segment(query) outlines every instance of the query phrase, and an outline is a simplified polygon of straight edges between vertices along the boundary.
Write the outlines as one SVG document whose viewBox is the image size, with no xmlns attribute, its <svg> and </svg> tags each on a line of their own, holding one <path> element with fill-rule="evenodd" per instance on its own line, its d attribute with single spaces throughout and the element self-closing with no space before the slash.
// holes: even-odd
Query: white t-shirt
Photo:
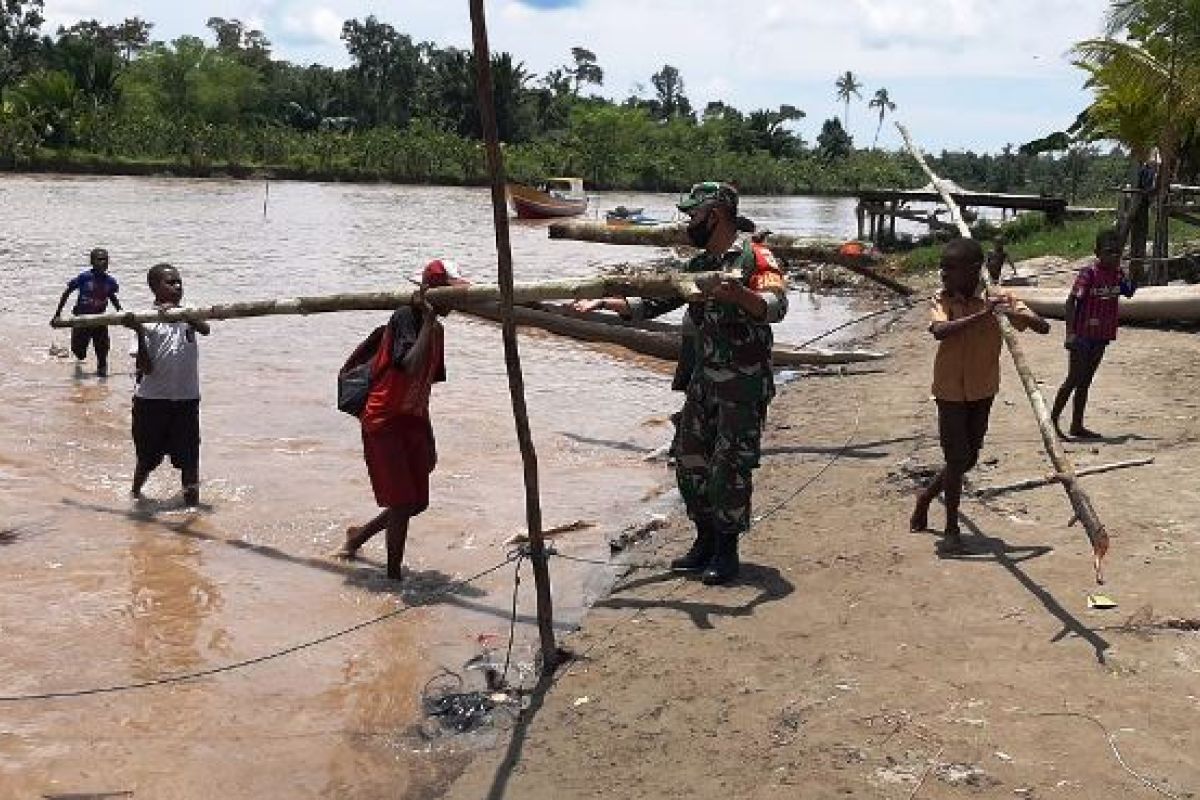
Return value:
<svg viewBox="0 0 1200 800">
<path fill-rule="evenodd" d="M 199 383 L 197 334 L 187 322 L 157 322 L 143 325 L 147 349 L 151 361 L 152 371 L 143 375 L 133 395 L 142 399 L 196 400 L 200 398 Z M 137 334 L 134 334 L 130 354 L 136 356 L 138 348 Z"/>
</svg>

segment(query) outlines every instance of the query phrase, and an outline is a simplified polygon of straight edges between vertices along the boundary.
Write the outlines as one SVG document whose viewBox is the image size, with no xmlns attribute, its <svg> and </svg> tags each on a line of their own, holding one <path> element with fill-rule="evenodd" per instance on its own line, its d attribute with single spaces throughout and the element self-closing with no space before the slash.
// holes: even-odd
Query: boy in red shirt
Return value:
<svg viewBox="0 0 1200 800">
<path fill-rule="evenodd" d="M 1086 428 L 1083 423 L 1091 383 L 1104 355 L 1107 345 L 1117 336 L 1119 296 L 1132 297 L 1137 287 L 1120 267 L 1122 244 L 1119 233 L 1111 228 L 1097 234 L 1095 246 L 1096 261 L 1079 272 L 1067 301 L 1065 310 L 1066 332 L 1065 347 L 1069 352 L 1068 373 L 1056 396 L 1051 414 L 1057 432 L 1064 438 L 1058 422 L 1069 398 L 1074 394 L 1073 413 L 1068 435 L 1078 439 L 1098 439 L 1100 435 Z"/>
<path fill-rule="evenodd" d="M 399 581 L 409 521 L 428 507 L 429 477 L 437 463 L 436 448 L 429 416 L 429 399 L 432 383 L 445 381 L 444 354 L 444 332 L 436 310 L 424 297 L 422 290 L 444 286 L 469 284 L 450 260 L 432 260 L 421 273 L 421 293 L 414 295 L 413 304 L 396 310 L 389 321 L 372 364 L 372 379 L 365 407 L 360 417 L 364 456 L 377 503 L 384 510 L 365 525 L 348 527 L 343 547 L 334 555 L 352 560 L 363 545 L 378 532 L 386 529 L 388 578 Z"/>
</svg>

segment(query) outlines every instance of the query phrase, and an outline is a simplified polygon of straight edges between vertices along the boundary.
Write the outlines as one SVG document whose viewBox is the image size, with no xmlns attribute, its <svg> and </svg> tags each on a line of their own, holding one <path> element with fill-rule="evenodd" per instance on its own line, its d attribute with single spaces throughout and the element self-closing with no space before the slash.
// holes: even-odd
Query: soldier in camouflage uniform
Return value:
<svg viewBox="0 0 1200 800">
<path fill-rule="evenodd" d="M 739 230 L 753 230 L 753 224 L 737 215 L 738 194 L 731 185 L 709 181 L 695 185 L 677 206 L 689 215 L 688 238 L 703 250 L 682 267 L 687 272 L 721 271 L 735 274 L 706 291 L 705 299 L 689 303 L 684 328 L 688 329 L 672 388 L 686 392 L 673 446 L 678 486 L 698 535 L 688 553 L 672 562 L 672 570 L 702 573 L 703 582 L 710 585 L 727 583 L 739 573 L 738 537 L 750 527 L 752 472 L 759 464 L 761 430 L 774 389 L 771 356 L 773 337 L 769 323 L 781 321 L 787 310 L 786 283 L 772 255 L 761 245 L 737 239 Z M 586 304 L 585 310 L 604 307 L 635 319 L 653 318 L 681 307 L 684 299 L 611 298 Z"/>
</svg>

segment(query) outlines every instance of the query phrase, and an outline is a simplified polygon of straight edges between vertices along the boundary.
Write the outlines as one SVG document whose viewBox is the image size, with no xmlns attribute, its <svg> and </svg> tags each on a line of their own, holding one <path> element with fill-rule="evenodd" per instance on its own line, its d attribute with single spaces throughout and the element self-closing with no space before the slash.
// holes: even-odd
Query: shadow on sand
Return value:
<svg viewBox="0 0 1200 800">
<path fill-rule="evenodd" d="M 1000 565 L 1052 615 L 1062 624 L 1062 628 L 1050 641 L 1058 642 L 1070 635 L 1075 635 L 1087 642 L 1094 650 L 1097 661 L 1101 664 L 1106 664 L 1105 653 L 1112 645 L 1065 609 L 1051 593 L 1031 578 L 1021 567 L 1022 563 L 1042 556 L 1052 552 L 1053 548 L 1045 545 L 1023 546 L 1011 546 L 1003 539 L 986 535 L 975 522 L 960 512 L 959 519 L 964 529 L 963 548 L 960 552 L 947 550 L 939 544 L 937 552 L 938 558 L 969 563 L 995 563 Z"/>
</svg>

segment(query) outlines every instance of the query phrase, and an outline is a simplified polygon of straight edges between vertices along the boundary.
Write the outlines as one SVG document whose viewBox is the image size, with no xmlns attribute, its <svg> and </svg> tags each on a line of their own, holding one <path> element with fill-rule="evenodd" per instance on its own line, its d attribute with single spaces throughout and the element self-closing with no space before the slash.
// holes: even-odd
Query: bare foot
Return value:
<svg viewBox="0 0 1200 800">
<path fill-rule="evenodd" d="M 940 544 L 940 550 L 945 553 L 951 553 L 953 554 L 965 552 L 965 548 L 960 531 L 957 527 L 949 527 L 948 525 L 943 534 L 943 538 Z"/>
<path fill-rule="evenodd" d="M 1073 438 L 1084 440 L 1094 440 L 1103 438 L 1101 434 L 1090 430 L 1082 426 L 1074 426 L 1068 431 Z"/>
<path fill-rule="evenodd" d="M 361 544 L 357 541 L 361 533 L 361 528 L 357 526 L 351 526 L 347 528 L 345 535 L 345 540 L 342 545 L 338 550 L 331 554 L 333 558 L 344 560 L 355 560 Z"/>
<path fill-rule="evenodd" d="M 928 530 L 928 504 L 918 500 L 917 504 L 910 518 L 910 532 L 922 532 Z"/>
</svg>

